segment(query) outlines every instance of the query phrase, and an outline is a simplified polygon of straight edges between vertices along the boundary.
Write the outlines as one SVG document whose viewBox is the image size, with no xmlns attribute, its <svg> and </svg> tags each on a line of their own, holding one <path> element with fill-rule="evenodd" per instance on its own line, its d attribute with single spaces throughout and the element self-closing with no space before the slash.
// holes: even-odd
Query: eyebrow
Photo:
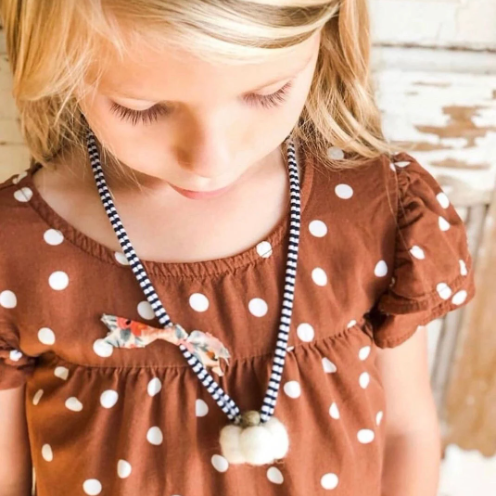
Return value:
<svg viewBox="0 0 496 496">
<path fill-rule="evenodd" d="M 254 89 L 247 92 L 248 93 L 255 92 L 277 83 L 291 78 L 295 76 L 301 72 L 306 68 L 313 56 L 313 54 L 305 60 L 301 67 L 291 73 L 285 76 L 281 76 Z M 149 102 L 153 102 L 156 100 L 151 100 L 146 98 L 125 94 L 110 93 L 113 97 L 133 100 Z M 161 100 L 164 102 L 170 102 L 170 100 Z"/>
</svg>

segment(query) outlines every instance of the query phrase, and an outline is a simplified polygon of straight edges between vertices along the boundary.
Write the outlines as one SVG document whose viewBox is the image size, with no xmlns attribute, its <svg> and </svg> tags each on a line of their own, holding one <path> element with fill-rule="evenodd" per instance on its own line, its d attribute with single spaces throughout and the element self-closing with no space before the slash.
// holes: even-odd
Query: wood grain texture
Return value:
<svg viewBox="0 0 496 496">
<path fill-rule="evenodd" d="M 374 51 L 374 71 L 379 105 L 383 113 L 383 129 L 388 138 L 411 150 L 419 161 L 442 182 L 446 183 L 449 196 L 456 187 L 458 181 L 465 188 L 473 189 L 475 194 L 485 195 L 485 201 L 489 202 L 488 192 L 492 191 L 496 178 L 496 54 L 477 54 L 427 49 L 379 48 Z M 478 63 L 474 66 L 474 57 Z"/>
<path fill-rule="evenodd" d="M 496 284 L 496 192 L 486 217 L 483 237 L 477 256 L 476 283 L 478 294 L 472 305 L 467 308 L 460 329 L 460 337 L 454 359 L 450 381 L 446 396 L 446 407 L 443 421 L 445 446 L 453 442 L 464 449 L 476 449 L 486 456 L 496 455 L 496 343 L 495 320 Z"/>
<path fill-rule="evenodd" d="M 391 45 L 441 47 L 448 48 L 485 50 L 496 50 L 496 2 L 492 0 L 370 0 L 373 33 L 376 43 Z"/>
<path fill-rule="evenodd" d="M 434 394 L 441 420 L 444 446 L 454 442 L 463 448 L 477 449 L 487 455 L 496 453 L 496 335 L 491 327 L 496 315 L 494 304 L 496 300 L 495 270 L 496 236 L 491 234 L 495 212 L 487 216 L 489 205 L 494 201 L 496 177 L 496 54 L 413 48 L 408 49 L 396 47 L 376 49 L 374 62 L 379 105 L 384 114 L 384 130 L 388 137 L 406 148 L 437 178 L 466 223 L 470 249 L 477 268 L 477 296 L 471 304 L 448 315 L 441 323 L 435 322 L 429 325 L 429 333 L 434 327 L 435 348 L 431 348 L 431 375 Z"/>
</svg>

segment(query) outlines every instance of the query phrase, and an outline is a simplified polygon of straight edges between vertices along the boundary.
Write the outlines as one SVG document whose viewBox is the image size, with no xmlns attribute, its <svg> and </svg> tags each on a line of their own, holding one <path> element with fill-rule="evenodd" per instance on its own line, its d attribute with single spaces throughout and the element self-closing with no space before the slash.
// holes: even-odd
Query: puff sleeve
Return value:
<svg viewBox="0 0 496 496">
<path fill-rule="evenodd" d="M 28 356 L 21 351 L 18 333 L 15 330 L 10 324 L 0 319 L 0 390 L 14 388 L 23 385 L 26 381 L 27 377 L 32 373 L 35 365 L 35 357 Z"/>
<path fill-rule="evenodd" d="M 381 348 L 394 347 L 406 341 L 416 330 L 418 326 L 424 325 L 469 302 L 475 293 L 472 258 L 469 252 L 464 224 L 449 199 L 435 179 L 410 155 L 404 152 L 393 156 L 391 166 L 394 186 L 393 197 L 397 206 L 396 219 L 396 243 L 393 276 L 389 288 L 379 297 L 370 314 L 375 343 Z"/>
</svg>

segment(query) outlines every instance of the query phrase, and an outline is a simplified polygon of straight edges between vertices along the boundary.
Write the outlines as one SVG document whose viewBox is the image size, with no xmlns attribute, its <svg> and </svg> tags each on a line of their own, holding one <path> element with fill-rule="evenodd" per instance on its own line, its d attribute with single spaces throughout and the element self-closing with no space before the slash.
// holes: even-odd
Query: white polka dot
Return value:
<svg viewBox="0 0 496 496">
<path fill-rule="evenodd" d="M 452 299 L 452 303 L 456 305 L 460 305 L 464 303 L 467 297 L 467 293 L 465 290 L 461 290 L 454 295 Z"/>
<path fill-rule="evenodd" d="M 452 293 L 452 291 L 450 287 L 445 283 L 439 283 L 436 288 L 439 295 L 443 300 L 445 300 L 449 299 Z"/>
<path fill-rule="evenodd" d="M 119 263 L 122 265 L 129 265 L 129 263 L 124 253 L 115 251 L 117 252 L 114 252 L 114 256 L 118 263 Z"/>
<path fill-rule="evenodd" d="M 46 345 L 53 345 L 55 342 L 55 336 L 54 332 L 50 328 L 44 327 L 45 328 L 41 328 L 38 332 L 38 338 L 40 342 Z"/>
<path fill-rule="evenodd" d="M 350 199 L 353 195 L 353 188 L 346 184 L 340 184 L 335 187 L 335 193 L 339 198 L 344 199 Z"/>
<path fill-rule="evenodd" d="M 281 484 L 284 482 L 284 478 L 281 472 L 278 468 L 274 467 L 270 467 L 267 471 L 267 477 L 270 482 L 277 484 Z"/>
<path fill-rule="evenodd" d="M 363 346 L 359 351 L 359 359 L 362 360 L 362 361 L 367 359 L 370 354 L 371 348 L 370 346 Z"/>
<path fill-rule="evenodd" d="M 288 346 L 287 348 L 287 352 L 290 352 L 294 350 L 294 346 Z"/>
<path fill-rule="evenodd" d="M 16 362 L 20 360 L 22 358 L 23 354 L 22 352 L 16 349 L 12 349 L 14 350 L 10 350 L 9 355 L 9 359 L 12 361 Z"/>
<path fill-rule="evenodd" d="M 65 272 L 61 271 L 57 271 L 53 273 L 52 273 L 49 278 L 49 284 L 52 289 L 57 290 L 61 290 L 65 289 L 68 285 L 69 281 L 69 277 L 68 276 Z"/>
<path fill-rule="evenodd" d="M 195 311 L 199 312 L 203 312 L 207 310 L 209 306 L 209 302 L 208 298 L 204 295 L 200 293 L 194 293 L 190 296 L 189 300 L 189 304 Z"/>
<path fill-rule="evenodd" d="M 313 269 L 312 272 L 312 278 L 315 284 L 319 285 L 320 286 L 325 286 L 327 283 L 327 276 L 325 272 L 322 268 L 316 267 L 318 268 Z"/>
<path fill-rule="evenodd" d="M 69 370 L 67 367 L 61 366 L 57 366 L 54 370 L 54 375 L 59 378 L 66 381 L 69 375 Z"/>
<path fill-rule="evenodd" d="M 330 416 L 334 419 L 339 419 L 340 417 L 339 410 L 335 402 L 333 402 L 330 407 L 329 412 Z"/>
<path fill-rule="evenodd" d="M 209 410 L 208 406 L 205 401 L 201 399 L 197 399 L 195 403 L 195 412 L 197 417 L 202 417 L 207 415 Z"/>
<path fill-rule="evenodd" d="M 460 274 L 463 276 L 467 276 L 468 272 L 468 270 L 466 264 L 463 260 L 459 260 L 460 270 Z"/>
<path fill-rule="evenodd" d="M 347 327 L 348 329 L 354 327 L 357 323 L 357 321 L 355 320 L 351 320 L 347 325 Z"/>
<path fill-rule="evenodd" d="M 32 197 L 33 193 L 31 189 L 27 187 L 22 187 L 14 192 L 14 198 L 20 202 L 25 202 L 29 201 Z"/>
<path fill-rule="evenodd" d="M 297 328 L 297 334 L 299 338 L 303 341 L 308 342 L 312 341 L 314 338 L 315 333 L 313 328 L 310 324 L 306 323 L 301 323 Z"/>
<path fill-rule="evenodd" d="M 68 409 L 77 412 L 82 411 L 83 407 L 82 403 L 75 397 L 71 397 L 66 400 L 65 405 Z"/>
<path fill-rule="evenodd" d="M 86 494 L 91 496 L 95 496 L 101 493 L 102 489 L 102 486 L 100 482 L 96 479 L 87 479 L 83 484 L 83 489 Z"/>
<path fill-rule="evenodd" d="M 390 164 L 390 169 L 394 172 L 396 172 L 396 169 L 393 163 L 391 161 Z"/>
<path fill-rule="evenodd" d="M 156 377 L 155 377 L 150 380 L 148 384 L 147 389 L 148 394 L 152 397 L 159 393 L 161 391 L 162 385 L 161 381 Z"/>
<path fill-rule="evenodd" d="M 161 429 L 157 426 L 153 426 L 148 430 L 147 435 L 147 439 L 151 444 L 156 445 L 161 445 L 163 441 L 163 435 Z"/>
<path fill-rule="evenodd" d="M 284 384 L 284 393 L 291 398 L 298 398 L 301 394 L 301 388 L 300 384 L 296 381 L 289 381 Z"/>
<path fill-rule="evenodd" d="M 113 351 L 113 346 L 102 339 L 96 339 L 93 345 L 93 349 L 96 354 L 101 357 L 108 357 L 112 355 Z"/>
<path fill-rule="evenodd" d="M 253 298 L 249 303 L 248 307 L 251 314 L 257 317 L 260 317 L 265 316 L 268 310 L 268 306 L 266 302 L 262 299 L 260 298 Z"/>
<path fill-rule="evenodd" d="M 408 166 L 412 162 L 408 161 L 397 161 L 399 162 L 394 162 L 395 167 L 398 167 L 403 168 Z"/>
<path fill-rule="evenodd" d="M 42 396 L 44 391 L 41 389 L 39 389 L 35 394 L 32 401 L 33 405 L 38 405 L 40 400 Z"/>
<path fill-rule="evenodd" d="M 423 249 L 416 245 L 415 245 L 410 249 L 410 253 L 412 254 L 412 256 L 420 260 L 426 259 L 425 258 L 425 253 Z"/>
<path fill-rule="evenodd" d="M 332 159 L 341 160 L 343 159 L 345 155 L 343 150 L 340 148 L 333 146 L 329 148 L 328 148 L 327 152 L 328 158 Z"/>
<path fill-rule="evenodd" d="M 367 444 L 373 441 L 375 437 L 374 431 L 373 431 L 369 429 L 361 429 L 357 434 L 357 438 L 359 442 L 363 444 Z"/>
<path fill-rule="evenodd" d="M 227 460 L 222 456 L 217 454 L 212 456 L 211 461 L 212 464 L 215 469 L 220 472 L 226 472 L 229 466 L 229 464 Z"/>
<path fill-rule="evenodd" d="M 119 477 L 123 479 L 128 477 L 131 473 L 132 469 L 131 464 L 127 461 L 122 459 L 118 461 L 117 468 L 117 472 Z"/>
<path fill-rule="evenodd" d="M 106 390 L 101 394 L 100 398 L 100 402 L 103 407 L 108 409 L 111 408 L 117 403 L 118 399 L 118 395 L 117 391 L 113 390 Z"/>
<path fill-rule="evenodd" d="M 5 308 L 15 308 L 17 304 L 17 300 L 16 296 L 12 291 L 8 290 L 5 290 L 0 293 L 0 306 L 4 307 Z"/>
<path fill-rule="evenodd" d="M 13 178 L 12 181 L 13 184 L 18 184 L 20 180 L 27 176 L 28 172 L 26 171 L 24 171 Z"/>
<path fill-rule="evenodd" d="M 322 237 L 326 235 L 327 233 L 327 227 L 325 223 L 323 221 L 319 220 L 314 220 L 310 222 L 309 226 L 309 230 L 312 235 L 316 237 Z"/>
<path fill-rule="evenodd" d="M 257 252 L 261 257 L 266 258 L 270 257 L 272 253 L 272 247 L 269 241 L 262 241 L 256 245 L 256 248 Z"/>
<path fill-rule="evenodd" d="M 380 425 L 381 422 L 383 417 L 383 411 L 379 411 L 376 416 L 376 424 L 379 425 Z"/>
<path fill-rule="evenodd" d="M 150 320 L 154 319 L 155 315 L 151 306 L 148 301 L 142 301 L 138 304 L 137 308 L 138 314 L 143 318 L 147 320 Z"/>
<path fill-rule="evenodd" d="M 337 370 L 337 368 L 335 364 L 330 360 L 326 357 L 322 358 L 322 363 L 324 371 L 324 372 L 329 373 L 335 373 Z"/>
<path fill-rule="evenodd" d="M 336 488 L 338 484 L 339 480 L 338 476 L 336 474 L 332 473 L 326 473 L 321 479 L 321 484 L 324 489 L 326 489 L 331 490 Z"/>
<path fill-rule="evenodd" d="M 449 223 L 445 218 L 440 216 L 438 221 L 439 225 L 439 227 L 441 230 L 442 231 L 448 231 L 450 228 L 451 227 Z"/>
<path fill-rule="evenodd" d="M 360 386 L 364 389 L 367 388 L 370 382 L 370 376 L 367 372 L 363 372 L 360 376 L 359 378 L 359 382 Z"/>
<path fill-rule="evenodd" d="M 387 275 L 388 271 L 388 267 L 385 261 L 381 259 L 376 265 L 374 270 L 374 274 L 378 277 L 383 277 Z"/>
<path fill-rule="evenodd" d="M 443 192 L 441 192 L 437 194 L 436 197 L 440 205 L 445 209 L 449 207 L 450 203 L 449 199 L 445 193 Z"/>
<path fill-rule="evenodd" d="M 44 444 L 42 447 L 42 456 L 45 461 L 51 462 L 53 459 L 53 454 L 51 446 L 48 444 Z"/>
<path fill-rule="evenodd" d="M 62 243 L 64 239 L 64 237 L 61 231 L 54 229 L 49 229 L 44 232 L 44 239 L 47 244 L 52 245 L 58 245 Z"/>
</svg>

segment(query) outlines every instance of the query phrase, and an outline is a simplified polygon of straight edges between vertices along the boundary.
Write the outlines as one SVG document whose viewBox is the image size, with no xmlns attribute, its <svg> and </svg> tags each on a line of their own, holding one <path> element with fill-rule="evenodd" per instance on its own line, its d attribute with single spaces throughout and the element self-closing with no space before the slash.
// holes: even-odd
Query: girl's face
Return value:
<svg viewBox="0 0 496 496">
<path fill-rule="evenodd" d="M 131 169 L 166 183 L 187 197 L 183 190 L 221 194 L 215 191 L 232 185 L 251 167 L 262 163 L 270 153 L 276 150 L 297 122 L 309 91 L 317 60 L 320 42 L 320 31 L 314 36 L 296 47 L 293 53 L 267 63 L 235 65 L 209 63 L 186 52 L 171 50 L 159 54 L 137 48 L 123 61 L 113 61 L 108 65 L 98 86 L 80 100 L 80 106 L 89 124 L 102 144 L 113 152 L 120 161 Z"/>
</svg>

